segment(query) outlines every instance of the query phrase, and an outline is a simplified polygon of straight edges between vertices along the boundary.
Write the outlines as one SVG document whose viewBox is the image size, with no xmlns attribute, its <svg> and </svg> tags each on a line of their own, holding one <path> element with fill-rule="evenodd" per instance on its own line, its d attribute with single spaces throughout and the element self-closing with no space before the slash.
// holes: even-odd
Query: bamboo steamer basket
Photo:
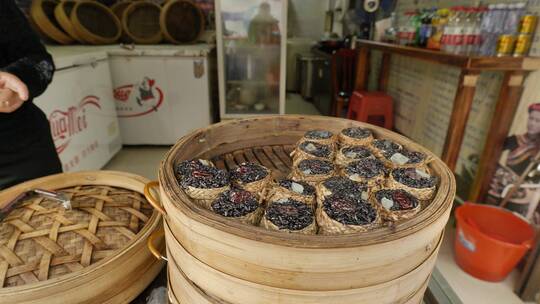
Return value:
<svg viewBox="0 0 540 304">
<path fill-rule="evenodd" d="M 70 37 L 79 42 L 84 44 L 84 41 L 77 33 L 72 24 L 70 19 L 70 15 L 77 1 L 71 0 L 66 0 L 59 3 L 56 7 L 54 11 L 54 15 L 57 21 L 63 30 L 68 33 Z"/>
<path fill-rule="evenodd" d="M 161 7 L 154 3 L 147 1 L 134 1 L 124 11 L 121 19 L 123 31 L 133 42 L 141 44 L 156 44 L 162 41 L 162 34 L 159 22 L 161 11 Z"/>
<path fill-rule="evenodd" d="M 123 14 L 125 10 L 131 3 L 131 1 L 123 1 L 121 2 L 117 2 L 110 7 L 111 11 L 115 14 L 120 21 L 122 20 Z M 129 43 L 133 42 L 131 38 L 125 33 L 125 31 L 122 25 L 122 34 L 120 38 L 120 41 L 125 43 Z"/>
<path fill-rule="evenodd" d="M 160 16 L 159 21 L 162 33 L 166 40 L 172 43 L 178 44 L 187 43 L 191 43 L 197 40 L 204 31 L 205 23 L 205 17 L 201 10 L 193 1 L 187 0 L 172 0 L 166 2 L 163 7 Z"/>
<path fill-rule="evenodd" d="M 169 240 L 176 239 L 181 247 L 191 256 L 223 275 L 272 288 L 310 292 L 331 291 L 344 291 L 382 284 L 398 279 L 424 264 L 433 254 L 449 216 L 455 192 L 455 183 L 452 172 L 432 153 L 404 137 L 384 129 L 359 122 L 328 117 L 284 115 L 231 121 L 200 129 L 182 138 L 167 154 L 161 165 L 159 179 L 161 206 L 150 190 L 159 183 L 155 182 L 147 185 L 147 199 L 164 214 L 171 234 L 165 237 Z M 342 128 L 358 126 L 371 129 L 377 136 L 392 139 L 412 150 L 418 150 L 434 157 L 429 167 L 439 178 L 439 185 L 433 201 L 414 218 L 360 234 L 330 236 L 289 234 L 267 230 L 230 221 L 198 206 L 181 190 L 174 175 L 174 166 L 181 161 L 194 158 L 212 159 L 218 168 L 231 168 L 246 160 L 260 163 L 273 171 L 276 178 L 283 178 L 289 174 L 293 162 L 288 155 L 294 148 L 295 144 L 307 130 L 331 127 L 330 131 L 338 133 Z M 424 277 L 417 279 L 420 286 L 429 276 L 432 267 L 428 267 Z M 188 277 L 197 284 L 188 271 L 182 268 Z M 364 300 L 364 294 L 359 294 L 357 300 Z M 204 288 L 206 293 L 213 291 Z"/>
<path fill-rule="evenodd" d="M 62 30 L 61 24 L 58 23 L 55 17 L 55 9 L 59 3 L 54 0 L 34 0 L 31 5 L 29 14 L 32 22 L 39 30 L 39 32 L 48 38 L 60 44 L 70 44 L 74 42 L 72 38 Z"/>
<path fill-rule="evenodd" d="M 97 45 L 114 43 L 121 37 L 121 24 L 119 20 L 109 8 L 98 2 L 94 1 L 78 1 L 72 10 L 70 16 L 71 22 L 78 36 L 87 43 Z"/>
<path fill-rule="evenodd" d="M 195 303 L 200 304 L 231 304 L 211 296 L 207 294 L 196 285 L 188 279 L 185 276 L 179 269 L 178 271 L 178 275 L 174 275 L 168 274 L 169 279 L 168 284 L 168 294 L 169 302 L 173 304 Z M 407 301 L 403 304 L 422 304 L 423 302 L 424 294 L 428 286 L 429 280 L 426 280 L 421 288 Z"/>
<path fill-rule="evenodd" d="M 198 260 L 186 251 L 173 236 L 165 223 L 169 275 L 173 292 L 176 288 L 176 281 L 187 278 L 191 281 L 208 295 L 215 299 L 221 299 L 224 303 L 243 304 L 247 302 L 251 304 L 274 304 L 278 303 L 313 304 L 327 304 L 336 303 L 345 304 L 378 303 L 382 304 L 387 303 L 395 304 L 407 302 L 423 289 L 425 283 L 428 279 L 436 261 L 437 255 L 442 239 L 442 233 L 439 237 L 438 242 L 431 252 L 430 256 L 417 267 L 409 272 L 395 279 L 378 284 L 359 288 L 331 291 L 311 291 L 276 288 L 247 281 L 228 275 L 213 268 Z M 184 303 L 200 303 L 187 301 Z"/>
<path fill-rule="evenodd" d="M 163 263 L 153 258 L 146 246 L 146 239 L 155 231 L 162 229 L 161 215 L 147 207 L 142 194 L 147 179 L 131 174 L 109 171 L 58 174 L 30 181 L 0 192 L 0 206 L 2 207 L 21 193 L 34 188 L 53 190 L 64 189 L 71 196 L 73 211 L 66 211 L 59 207 L 55 210 L 47 200 L 37 197 L 29 199 L 30 203 L 24 202 L 23 206 L 11 212 L 3 221 L 2 239 L 9 238 L 9 242 L 0 244 L 0 276 L 2 283 L 0 289 L 0 302 L 24 304 L 73 303 L 128 303 L 144 290 L 161 270 Z M 155 243 L 162 248 L 165 241 L 161 238 Z M 99 195 L 87 193 L 96 190 L 100 191 Z M 11 232 L 7 227 L 13 227 Z"/>
</svg>

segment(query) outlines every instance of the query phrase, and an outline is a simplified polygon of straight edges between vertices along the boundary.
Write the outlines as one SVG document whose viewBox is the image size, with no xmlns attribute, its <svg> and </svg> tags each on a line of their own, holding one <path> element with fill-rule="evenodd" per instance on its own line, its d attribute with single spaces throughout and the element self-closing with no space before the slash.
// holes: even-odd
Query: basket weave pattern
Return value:
<svg viewBox="0 0 540 304">
<path fill-rule="evenodd" d="M 152 208 L 139 193 L 128 190 L 106 186 L 78 186 L 61 190 L 71 198 L 72 210 L 66 210 L 57 202 L 41 197 L 32 197 L 23 202 L 21 206 L 11 212 L 7 218 L 0 224 L 0 286 L 5 287 L 19 286 L 59 277 L 80 270 L 114 254 L 132 240 L 148 221 L 152 213 Z"/>
</svg>

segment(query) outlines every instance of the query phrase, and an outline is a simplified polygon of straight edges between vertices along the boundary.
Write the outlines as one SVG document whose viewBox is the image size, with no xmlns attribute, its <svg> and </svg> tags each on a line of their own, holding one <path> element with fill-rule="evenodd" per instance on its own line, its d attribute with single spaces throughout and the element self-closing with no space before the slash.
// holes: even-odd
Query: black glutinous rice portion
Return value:
<svg viewBox="0 0 540 304">
<path fill-rule="evenodd" d="M 180 178 L 180 182 L 183 187 L 186 188 L 189 186 L 197 188 L 207 189 L 218 188 L 224 187 L 230 183 L 229 175 L 227 171 L 218 169 L 213 167 L 207 167 L 202 170 L 195 170 L 188 175 L 184 175 Z"/>
<path fill-rule="evenodd" d="M 385 174 L 385 168 L 383 163 L 379 159 L 371 158 L 367 158 L 361 160 L 349 163 L 345 169 L 347 175 L 352 175 L 356 174 L 363 178 L 372 178 L 377 176 L 381 174 Z"/>
<path fill-rule="evenodd" d="M 344 156 L 351 159 L 360 159 L 372 157 L 373 155 L 371 151 L 365 147 L 361 146 L 351 146 L 349 147 L 344 147 L 341 151 Z"/>
<path fill-rule="evenodd" d="M 305 152 L 311 155 L 318 157 L 326 158 L 330 156 L 332 149 L 330 146 L 310 141 L 303 141 L 299 146 L 300 149 Z"/>
<path fill-rule="evenodd" d="M 239 181 L 243 183 L 249 183 L 261 180 L 268 176 L 269 172 L 266 168 L 258 164 L 252 163 L 243 163 L 233 170 L 230 174 L 232 180 Z"/>
<path fill-rule="evenodd" d="M 256 211 L 259 206 L 258 200 L 254 194 L 250 192 L 240 189 L 233 189 L 222 192 L 218 197 L 212 204 L 211 207 L 214 212 L 220 215 L 227 217 L 241 217 Z"/>
<path fill-rule="evenodd" d="M 201 162 L 201 160 L 197 159 L 192 159 L 194 160 L 190 160 L 182 161 L 176 168 L 176 174 L 181 176 L 190 175 L 192 172 L 197 171 L 204 171 L 207 169 L 212 167 L 213 166 L 206 165 Z"/>
<path fill-rule="evenodd" d="M 329 190 L 333 194 L 339 194 L 355 196 L 361 197 L 362 193 L 363 192 L 367 191 L 367 185 L 357 182 L 353 181 L 348 178 L 340 176 L 334 176 L 336 177 L 331 177 L 327 179 L 323 182 L 323 186 Z"/>
<path fill-rule="evenodd" d="M 372 145 L 376 148 L 382 151 L 387 152 L 393 152 L 401 150 L 401 146 L 394 142 L 390 140 L 386 139 L 379 139 L 373 141 Z"/>
<path fill-rule="evenodd" d="M 384 189 L 376 192 L 375 197 L 378 202 L 381 202 L 383 198 L 385 198 L 393 201 L 394 203 L 390 210 L 393 211 L 408 210 L 416 208 L 419 204 L 417 198 L 412 195 L 408 192 L 404 190 L 400 189 Z"/>
<path fill-rule="evenodd" d="M 297 192 L 293 190 L 292 186 L 293 182 L 298 184 L 302 186 L 304 188 L 303 189 L 302 193 L 298 193 L 298 194 L 305 195 L 313 195 L 315 192 L 315 188 L 307 183 L 302 181 L 295 181 L 288 179 L 283 179 L 285 180 L 280 180 L 278 183 L 280 187 L 284 187 L 290 191 L 297 193 Z"/>
<path fill-rule="evenodd" d="M 298 165 L 298 169 L 305 175 L 316 175 L 327 174 L 331 173 L 334 169 L 334 165 L 330 162 L 325 160 L 315 159 L 308 159 L 301 161 Z"/>
<path fill-rule="evenodd" d="M 408 164 L 415 164 L 420 163 L 425 160 L 426 156 L 424 153 L 416 151 L 412 151 L 404 149 L 400 149 L 402 150 L 390 151 L 384 151 L 383 154 L 385 158 L 390 160 L 393 155 L 397 153 L 399 153 L 403 155 L 409 159 L 407 163 Z"/>
<path fill-rule="evenodd" d="M 273 201 L 268 208 L 265 215 L 266 219 L 268 220 L 281 229 L 296 230 L 301 230 L 313 223 L 314 219 L 312 208 L 306 204 L 292 199 Z"/>
<path fill-rule="evenodd" d="M 372 223 L 376 219 L 377 215 L 376 211 L 371 204 L 360 198 L 336 194 L 327 197 L 323 203 L 323 209 L 330 218 L 345 225 L 364 225 Z"/>
<path fill-rule="evenodd" d="M 361 139 L 369 137 L 372 133 L 371 130 L 363 128 L 357 127 L 350 127 L 352 128 L 347 128 L 342 130 L 341 132 L 346 136 L 357 139 Z"/>
<path fill-rule="evenodd" d="M 328 139 L 332 137 L 333 135 L 333 133 L 327 130 L 309 130 L 311 131 L 307 131 L 304 135 L 305 138 L 312 139 Z"/>
<path fill-rule="evenodd" d="M 407 186 L 414 188 L 430 188 L 436 186 L 437 180 L 436 176 L 423 177 L 419 174 L 417 172 L 415 168 L 401 168 L 399 169 L 394 169 L 391 173 L 393 178 L 398 182 Z"/>
</svg>

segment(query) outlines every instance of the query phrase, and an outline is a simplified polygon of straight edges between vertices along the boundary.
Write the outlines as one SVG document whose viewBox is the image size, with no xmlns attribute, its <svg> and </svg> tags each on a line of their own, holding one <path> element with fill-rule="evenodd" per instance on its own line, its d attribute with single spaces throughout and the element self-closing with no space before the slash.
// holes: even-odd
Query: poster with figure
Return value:
<svg viewBox="0 0 540 304">
<path fill-rule="evenodd" d="M 537 166 L 533 166 L 532 172 L 525 172 L 530 163 L 540 155 L 540 92 L 530 84 L 540 82 L 540 72 L 534 72 L 526 79 L 525 88 L 521 101 L 515 115 L 511 129 L 504 143 L 503 152 L 498 164 L 495 175 L 492 177 L 487 196 L 486 202 L 490 204 L 499 204 L 505 195 L 522 174 L 527 175 L 524 182 L 510 199 L 506 207 L 507 208 L 518 213 L 531 220 L 536 224 L 540 224 L 540 208 L 538 208 L 540 197 L 540 175 L 537 170 Z"/>
</svg>

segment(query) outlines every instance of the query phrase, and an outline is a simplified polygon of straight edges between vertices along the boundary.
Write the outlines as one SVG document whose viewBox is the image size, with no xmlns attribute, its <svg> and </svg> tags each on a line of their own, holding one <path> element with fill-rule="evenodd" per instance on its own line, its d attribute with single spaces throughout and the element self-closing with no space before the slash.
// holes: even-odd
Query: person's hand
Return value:
<svg viewBox="0 0 540 304">
<path fill-rule="evenodd" d="M 12 74 L 4 72 L 0 72 L 0 113 L 11 113 L 18 109 L 29 97 L 28 87 L 16 76 Z"/>
</svg>

